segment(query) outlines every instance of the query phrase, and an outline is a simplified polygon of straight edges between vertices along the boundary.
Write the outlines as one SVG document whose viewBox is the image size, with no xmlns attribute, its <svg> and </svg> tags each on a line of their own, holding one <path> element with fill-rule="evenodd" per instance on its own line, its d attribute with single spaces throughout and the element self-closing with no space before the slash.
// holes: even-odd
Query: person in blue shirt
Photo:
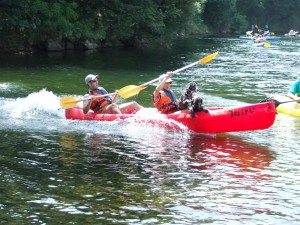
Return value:
<svg viewBox="0 0 300 225">
<path fill-rule="evenodd" d="M 291 98 L 292 99 L 296 100 L 300 100 L 300 78 L 295 82 L 294 82 L 290 88 L 289 92 L 287 96 Z"/>
</svg>

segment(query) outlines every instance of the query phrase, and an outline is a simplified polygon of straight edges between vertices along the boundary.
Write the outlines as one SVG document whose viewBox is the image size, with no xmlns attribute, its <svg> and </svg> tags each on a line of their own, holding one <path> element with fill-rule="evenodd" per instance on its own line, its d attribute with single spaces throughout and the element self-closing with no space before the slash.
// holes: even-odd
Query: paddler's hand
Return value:
<svg viewBox="0 0 300 225">
<path fill-rule="evenodd" d="M 119 94 L 118 93 L 118 89 L 117 91 L 116 89 L 115 94 L 113 97 L 112 103 L 115 103 L 117 101 Z"/>
<path fill-rule="evenodd" d="M 167 72 L 166 79 L 167 77 L 167 79 L 172 77 L 173 76 L 173 72 L 171 71 Z"/>
<path fill-rule="evenodd" d="M 94 99 L 95 101 L 96 96 L 92 95 L 89 96 L 89 100 L 91 103 Z"/>
<path fill-rule="evenodd" d="M 88 95 L 88 94 L 84 96 L 85 98 L 85 100 L 83 102 L 83 110 L 84 114 L 88 113 L 88 112 L 93 101 L 96 97 L 97 96 L 92 95 Z"/>
</svg>

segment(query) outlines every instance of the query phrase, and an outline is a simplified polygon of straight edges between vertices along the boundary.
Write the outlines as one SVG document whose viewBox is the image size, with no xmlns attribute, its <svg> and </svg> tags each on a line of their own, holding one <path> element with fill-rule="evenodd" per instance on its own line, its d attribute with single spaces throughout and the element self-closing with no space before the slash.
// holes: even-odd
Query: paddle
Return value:
<svg viewBox="0 0 300 225">
<path fill-rule="evenodd" d="M 77 98 L 70 96 L 66 96 L 68 97 L 64 97 L 60 99 L 60 104 L 62 108 L 66 109 L 74 107 L 78 102 L 91 99 L 90 97 L 81 99 L 75 99 Z M 117 93 L 109 93 L 104 95 L 98 96 L 95 97 L 97 98 L 103 97 L 107 96 L 110 96 L 115 94 Z"/>
<path fill-rule="evenodd" d="M 266 99 L 260 102 L 270 102 L 270 101 L 274 103 L 276 109 L 280 104 L 295 102 L 300 102 L 300 100 L 293 100 L 285 101 L 281 102 L 277 100 L 272 98 L 267 98 L 269 99 Z"/>
<path fill-rule="evenodd" d="M 273 101 L 275 105 L 276 109 L 280 104 L 287 103 L 296 102 L 300 102 L 300 100 L 292 100 L 280 102 L 277 100 L 273 99 L 270 101 Z"/>
<path fill-rule="evenodd" d="M 138 86 L 136 85 L 129 85 L 122 88 L 118 91 L 118 93 L 122 98 L 126 99 L 133 96 L 138 94 L 141 90 L 145 89 L 149 85 L 159 80 L 162 77 L 158 77 L 158 78 L 152 80 L 148 82 Z M 196 65 L 199 64 L 204 64 L 209 62 L 215 58 L 218 54 L 218 52 L 216 52 L 214 53 L 209 55 L 195 62 L 181 68 L 174 71 L 173 70 L 174 75 L 176 73 L 178 73 L 186 69 Z"/>
<path fill-rule="evenodd" d="M 270 47 L 272 45 L 270 43 L 265 41 L 264 44 L 265 47 Z"/>
</svg>

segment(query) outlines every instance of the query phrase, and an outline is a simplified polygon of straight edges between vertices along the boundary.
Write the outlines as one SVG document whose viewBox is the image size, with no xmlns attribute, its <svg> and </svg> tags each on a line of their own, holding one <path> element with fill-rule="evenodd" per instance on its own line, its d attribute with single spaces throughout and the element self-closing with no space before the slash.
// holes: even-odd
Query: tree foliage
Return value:
<svg viewBox="0 0 300 225">
<path fill-rule="evenodd" d="M 236 6 L 236 0 L 210 0 L 206 3 L 204 13 L 203 15 L 205 19 L 205 22 L 209 25 L 212 30 L 218 33 L 226 32 L 230 28 L 237 13 Z M 223 30 L 226 29 L 225 31 Z"/>
<path fill-rule="evenodd" d="M 298 13 L 300 5 L 300 1 L 298 0 L 280 1 L 282 0 L 254 0 L 250 1 L 244 0 L 237 0 L 237 9 L 241 14 L 246 16 L 249 24 L 259 25 L 261 27 L 268 25 L 270 29 L 275 30 L 279 33 L 283 33 L 288 32 L 291 28 L 295 29 L 299 29 L 300 25 L 300 22 L 298 18 Z"/>
<path fill-rule="evenodd" d="M 129 45 L 157 39 L 172 40 L 172 38 L 182 34 L 198 32 L 203 27 L 209 27 L 209 32 L 222 33 L 237 33 L 246 31 L 254 24 L 263 27 L 268 24 L 271 29 L 280 32 L 285 32 L 292 28 L 297 30 L 300 25 L 297 12 L 300 6 L 300 0 L 294 0 L 285 1 L 275 0 L 159 0 L 46 0 L 0 0 L 0 47 L 4 40 L 11 41 L 11 34 L 22 38 L 32 45 L 52 39 L 68 40 L 74 43 L 88 40 L 94 42 L 120 42 Z"/>
<path fill-rule="evenodd" d="M 2 0 L 0 4 L 0 31 L 4 32 L 11 31 L 24 35 L 34 42 L 38 42 L 46 40 L 50 38 L 66 38 L 72 40 L 84 40 L 99 41 L 116 40 L 133 43 L 145 39 L 157 38 L 172 33 L 181 32 L 190 23 L 201 14 L 201 7 L 206 0 L 105 0 L 72 0 Z"/>
</svg>

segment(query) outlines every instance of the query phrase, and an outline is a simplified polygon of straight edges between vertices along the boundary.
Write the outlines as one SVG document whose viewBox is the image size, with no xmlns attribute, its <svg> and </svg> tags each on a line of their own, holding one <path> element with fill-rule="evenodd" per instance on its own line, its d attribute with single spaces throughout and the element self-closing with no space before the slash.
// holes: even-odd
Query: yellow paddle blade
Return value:
<svg viewBox="0 0 300 225">
<path fill-rule="evenodd" d="M 64 97 L 60 99 L 60 104 L 62 108 L 66 109 L 74 107 L 79 101 L 82 101 L 80 100 L 79 100 L 71 96 L 66 96 L 68 97 Z"/>
<path fill-rule="evenodd" d="M 264 45 L 265 43 L 265 47 L 270 47 L 271 46 L 269 42 L 265 42 Z"/>
<path fill-rule="evenodd" d="M 122 88 L 118 91 L 119 96 L 123 98 L 124 99 L 126 99 L 133 96 L 138 94 L 141 90 L 145 89 L 146 87 L 142 85 L 138 86 L 134 85 L 130 85 L 126 86 Z"/>
<path fill-rule="evenodd" d="M 272 34 L 270 35 L 275 35 L 275 33 L 273 32 L 269 32 Z"/>
<path fill-rule="evenodd" d="M 212 60 L 217 56 L 219 52 L 215 52 L 215 53 L 209 55 L 203 58 L 198 62 L 201 63 L 203 64 L 211 61 Z"/>
</svg>

